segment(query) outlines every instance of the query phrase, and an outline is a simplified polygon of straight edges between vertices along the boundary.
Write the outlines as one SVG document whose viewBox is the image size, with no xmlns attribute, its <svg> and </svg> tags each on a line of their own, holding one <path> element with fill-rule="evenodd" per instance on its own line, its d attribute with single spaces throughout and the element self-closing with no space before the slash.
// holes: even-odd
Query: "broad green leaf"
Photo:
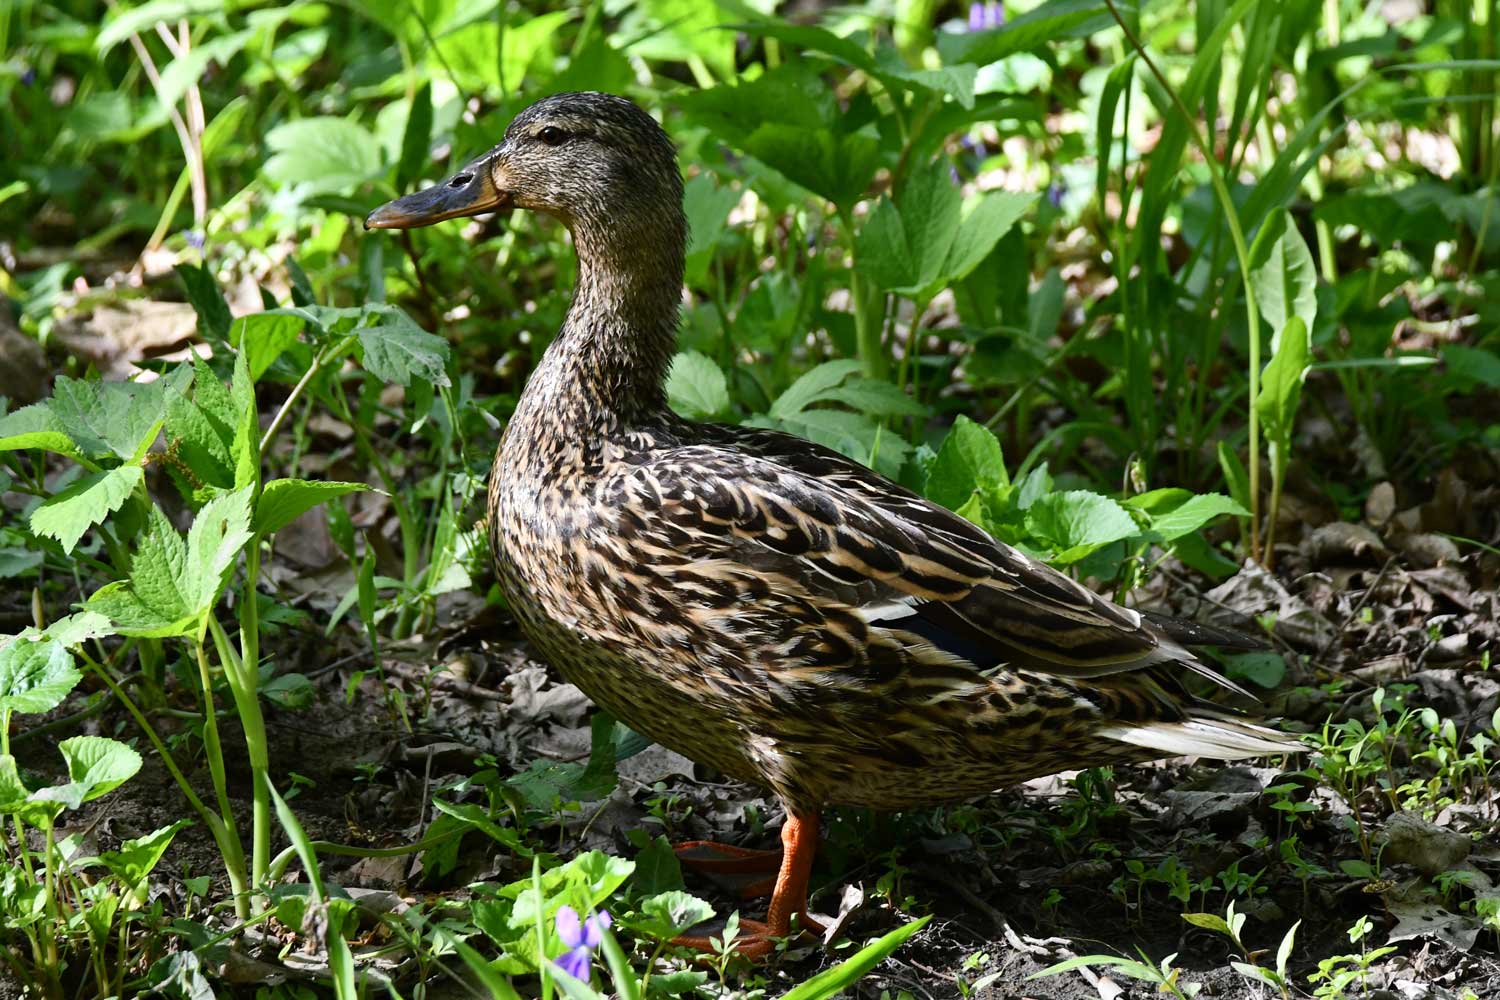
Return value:
<svg viewBox="0 0 1500 1000">
<path fill-rule="evenodd" d="M 74 810 L 84 803 L 99 798 L 137 774 L 143 762 L 140 754 L 128 745 L 107 737 L 85 735 L 63 740 L 58 746 L 68 766 L 70 781 L 65 784 L 42 789 L 32 795 L 34 801 L 59 802 Z"/>
<path fill-rule="evenodd" d="M 368 485 L 356 482 L 314 481 L 295 479 L 277 479 L 266 483 L 255 509 L 254 528 L 255 534 L 266 535 L 278 531 L 313 507 L 350 493 L 370 490 Z"/>
<path fill-rule="evenodd" d="M 842 403 L 864 414 L 875 417 L 925 416 L 929 412 L 928 408 L 891 383 L 876 379 L 855 377 L 823 393 L 822 398 Z"/>
<path fill-rule="evenodd" d="M 846 359 L 825 362 L 803 374 L 772 403 L 769 413 L 774 419 L 786 419 L 795 418 L 814 403 L 828 398 L 826 393 L 860 370 L 862 366 L 858 361 Z"/>
<path fill-rule="evenodd" d="M 47 403 L 35 403 L 22 408 L 0 418 L 0 451 L 40 449 L 78 458 L 84 454 L 83 450 L 68 434 L 61 421 Z"/>
<path fill-rule="evenodd" d="M 71 552 L 85 531 L 119 509 L 143 480 L 144 472 L 140 465 L 128 464 L 108 470 L 86 475 L 61 492 L 49 498 L 32 511 L 30 525 L 33 533 L 58 540 L 66 553 Z"/>
<path fill-rule="evenodd" d="M 1197 530 L 1221 515 L 1248 516 L 1249 512 L 1230 497 L 1217 493 L 1209 493 L 1191 497 L 1170 511 L 1157 516 L 1152 516 L 1150 522 L 1151 529 L 1158 533 L 1163 540 L 1170 541 Z"/>
<path fill-rule="evenodd" d="M 195 617 L 184 590 L 187 585 L 187 556 L 185 543 L 159 508 L 153 505 L 149 511 L 147 529 L 137 538 L 131 562 L 130 579 L 109 584 L 94 593 L 85 604 L 86 609 L 103 615 L 111 620 L 121 634 L 137 636 L 164 636 L 186 633 Z"/>
<path fill-rule="evenodd" d="M 1201 912 L 1181 914 L 1182 919 L 1190 924 L 1226 935 L 1230 933 L 1230 927 L 1223 918 L 1211 913 Z"/>
<path fill-rule="evenodd" d="M 73 614 L 57 620 L 39 632 L 34 629 L 27 629 L 23 636 L 39 635 L 65 647 L 73 647 L 92 639 L 108 636 L 114 634 L 107 619 L 100 615 L 86 611 Z"/>
<path fill-rule="evenodd" d="M 924 492 L 929 499 L 955 511 L 965 504 L 979 487 L 1009 485 L 1010 480 L 1005 467 L 1000 442 L 988 429 L 961 414 L 950 429 L 928 471 Z"/>
<path fill-rule="evenodd" d="M 631 879 L 632 889 L 643 896 L 683 889 L 684 885 L 680 861 L 673 847 L 666 837 L 659 835 L 646 843 L 635 855 L 636 868 Z"/>
<path fill-rule="evenodd" d="M 1293 316 L 1283 330 L 1275 353 L 1263 372 L 1259 393 L 1254 405 L 1265 430 L 1272 453 L 1272 466 L 1284 469 L 1289 458 L 1288 453 L 1295 415 L 1299 405 L 1302 387 L 1309 365 L 1310 347 L 1308 330 L 1300 317 Z"/>
<path fill-rule="evenodd" d="M 402 311 L 394 307 L 382 307 L 380 311 L 385 321 L 373 326 L 361 327 L 356 331 L 363 354 L 363 364 L 367 370 L 384 381 L 408 387 L 415 377 L 436 386 L 446 386 L 450 384 L 445 368 L 450 348 L 445 339 L 424 331 Z"/>
<path fill-rule="evenodd" d="M 219 594 L 245 545 L 252 540 L 250 503 L 254 488 L 245 487 L 217 498 L 201 508 L 189 530 L 187 538 L 187 585 L 184 590 L 190 612 L 200 615 L 210 610 L 217 602 Z"/>
<path fill-rule="evenodd" d="M 246 315 L 235 320 L 230 331 L 230 343 L 247 356 L 251 381 L 257 381 L 282 353 L 296 341 L 305 324 L 298 316 L 280 312 L 273 313 L 263 312 Z"/>
<path fill-rule="evenodd" d="M 961 63 L 990 64 L 1017 53 L 1037 51 L 1056 39 L 1086 36 L 1113 24 L 1112 18 L 1097 0 L 1046 0 L 999 29 L 977 32 L 943 33 L 938 36 L 938 48 L 945 66 Z"/>
<path fill-rule="evenodd" d="M 180 486 L 197 501 L 206 500 L 206 491 L 234 488 L 235 464 L 231 452 L 236 421 L 232 400 L 227 390 L 201 359 L 195 359 L 193 395 L 173 395 L 168 401 L 164 431 L 170 452 L 186 471 L 170 463 L 167 468 L 178 475 Z"/>
<path fill-rule="evenodd" d="M 637 929 L 659 938 L 669 938 L 713 917 L 715 913 L 714 908 L 707 902 L 683 891 L 666 891 L 641 900 L 640 911 L 643 918 Z"/>
<path fill-rule="evenodd" d="M 1228 675 L 1233 679 L 1250 681 L 1266 689 L 1274 688 L 1283 680 L 1287 671 L 1287 664 L 1282 654 L 1271 650 L 1256 650 L 1236 653 L 1225 652 L 1219 654 L 1226 662 Z"/>
<path fill-rule="evenodd" d="M 1111 498 L 1085 490 L 1075 490 L 1049 494 L 1038 499 L 1026 512 L 1026 527 L 1036 537 L 1050 542 L 1059 551 L 1057 559 L 1064 562 L 1075 561 L 1098 547 L 1139 534 L 1138 525 L 1123 506 Z"/>
<path fill-rule="evenodd" d="M 76 453 L 95 458 L 117 458 L 128 462 L 139 460 L 155 439 L 164 417 L 167 396 L 184 388 L 192 372 L 184 367 L 166 378 L 147 383 L 86 381 L 61 376 L 54 382 L 52 398 L 44 404 L 53 415 L 46 427 L 61 431 L 76 445 Z M 0 423 L 0 435 L 6 435 L 6 423 Z M 18 417 L 32 410 L 29 406 L 13 416 Z"/>
<path fill-rule="evenodd" d="M 724 374 L 713 360 L 696 351 L 686 351 L 676 354 L 666 384 L 667 395 L 673 410 L 690 419 L 708 419 L 725 414 L 730 409 L 730 399 Z"/>
<path fill-rule="evenodd" d="M 82 677 L 74 665 L 73 657 L 62 643 L 49 639 L 38 639 L 22 636 L 11 640 L 0 649 L 0 714 L 9 713 L 37 714 L 49 711 L 59 705 Z"/>
<path fill-rule="evenodd" d="M 978 201 L 963 219 L 942 269 L 942 279 L 945 284 L 961 280 L 969 275 L 984 259 L 999 241 L 1033 205 L 1039 195 L 996 191 L 980 195 Z"/>
<path fill-rule="evenodd" d="M 278 185 L 299 185 L 306 194 L 348 194 L 381 171 L 381 147 L 374 135 L 353 120 L 328 116 L 317 116 L 286 122 L 272 129 L 264 138 L 273 155 L 262 168 L 265 175 Z"/>
<path fill-rule="evenodd" d="M 1456 344 L 1443 346 L 1442 355 L 1449 374 L 1463 380 L 1477 382 L 1494 389 L 1500 389 L 1500 352 Z"/>
<path fill-rule="evenodd" d="M 15 759 L 11 754 L 0 755 L 0 814 L 14 815 L 25 822 L 40 826 L 62 811 L 64 805 L 54 802 L 36 801 L 21 779 Z"/>
<path fill-rule="evenodd" d="M 689 228 L 689 244 L 687 252 L 687 284 L 698 285 L 704 283 L 716 244 L 725 227 L 728 214 L 741 198 L 740 192 L 731 187 L 717 184 L 712 175 L 704 172 L 686 182 L 684 193 L 684 208 Z"/>
<path fill-rule="evenodd" d="M 178 831 L 193 824 L 191 820 L 181 819 L 143 836 L 122 842 L 117 851 L 105 851 L 100 854 L 100 860 L 111 873 L 121 880 L 128 892 L 132 893 L 139 902 L 145 902 L 146 879 L 159 862 Z"/>
<path fill-rule="evenodd" d="M 1283 212 L 1268 219 L 1251 250 L 1253 290 L 1264 317 L 1278 336 L 1292 317 L 1299 318 L 1308 330 L 1312 330 L 1317 310 L 1316 293 L 1316 268 L 1310 252 L 1289 213 Z"/>
</svg>

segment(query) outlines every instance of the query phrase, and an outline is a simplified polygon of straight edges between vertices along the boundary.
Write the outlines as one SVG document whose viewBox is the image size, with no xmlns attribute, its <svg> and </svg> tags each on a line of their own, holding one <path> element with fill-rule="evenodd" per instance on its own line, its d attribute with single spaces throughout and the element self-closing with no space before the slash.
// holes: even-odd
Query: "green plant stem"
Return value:
<svg viewBox="0 0 1500 1000">
<path fill-rule="evenodd" d="M 1144 63 L 1168 95 L 1183 118 L 1189 138 L 1205 161 L 1216 198 L 1225 217 L 1245 287 L 1249 359 L 1248 364 L 1249 397 L 1248 458 L 1247 467 L 1251 507 L 1250 556 L 1257 562 L 1261 562 L 1259 481 L 1259 423 L 1254 404 L 1259 394 L 1260 352 L 1259 314 L 1253 288 L 1249 252 L 1237 211 L 1227 188 L 1221 164 L 1216 160 L 1208 143 L 1200 132 L 1196 121 L 1121 14 L 1113 0 L 1104 0 L 1112 15 Z"/>
<path fill-rule="evenodd" d="M 206 755 L 219 809 L 219 817 L 225 844 L 230 845 L 233 864 L 226 855 L 226 865 L 229 869 L 237 917 L 243 920 L 250 916 L 244 852 L 227 790 L 227 779 L 214 702 L 212 680 L 205 645 L 199 638 L 193 642 L 204 696 L 203 738 Z"/>
<path fill-rule="evenodd" d="M 851 263 L 850 280 L 850 294 L 854 308 L 857 352 L 863 367 L 865 376 L 874 379 L 887 380 L 889 373 L 889 360 L 881 338 L 883 317 L 875 315 L 871 300 L 871 290 L 857 270 L 854 245 L 854 226 L 852 213 L 846 209 L 840 208 L 839 213 L 843 228 L 848 238 Z"/>
<path fill-rule="evenodd" d="M 357 337 L 351 335 L 343 338 L 330 349 L 319 352 L 278 409 L 262 438 L 258 449 L 261 459 L 264 460 L 267 450 L 293 406 L 322 367 L 329 359 L 341 356 L 357 341 Z"/>
<path fill-rule="evenodd" d="M 259 537 L 247 549 L 247 580 L 241 608 L 241 652 L 237 654 L 222 627 L 213 616 L 209 616 L 209 626 L 235 705 L 244 735 L 252 782 L 252 843 L 250 886 L 258 893 L 251 902 L 251 914 L 260 913 L 269 859 L 271 805 L 269 795 L 269 760 L 268 741 L 258 695 L 258 612 L 255 588 L 259 565 Z"/>
</svg>

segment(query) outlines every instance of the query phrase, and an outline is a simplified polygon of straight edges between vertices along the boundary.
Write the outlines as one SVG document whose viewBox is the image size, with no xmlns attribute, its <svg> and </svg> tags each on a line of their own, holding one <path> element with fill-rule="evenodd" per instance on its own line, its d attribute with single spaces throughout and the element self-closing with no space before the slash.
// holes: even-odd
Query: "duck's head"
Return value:
<svg viewBox="0 0 1500 1000">
<path fill-rule="evenodd" d="M 681 218 L 682 183 L 672 142 L 656 121 L 629 100 L 602 92 L 556 94 L 532 104 L 511 122 L 500 143 L 436 185 L 385 204 L 366 217 L 366 228 L 404 229 L 424 226 L 449 219 L 514 208 L 536 210 L 556 217 L 581 237 L 580 230 L 607 230 L 638 236 L 643 228 L 656 230 Z"/>
</svg>

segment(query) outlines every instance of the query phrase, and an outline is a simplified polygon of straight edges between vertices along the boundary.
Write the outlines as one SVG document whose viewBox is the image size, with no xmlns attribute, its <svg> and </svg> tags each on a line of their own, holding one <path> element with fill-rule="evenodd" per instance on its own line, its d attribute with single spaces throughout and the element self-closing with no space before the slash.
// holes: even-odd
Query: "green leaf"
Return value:
<svg viewBox="0 0 1500 1000">
<path fill-rule="evenodd" d="M 1254 405 L 1265 430 L 1271 454 L 1273 473 L 1279 475 L 1276 470 L 1284 470 L 1289 460 L 1290 441 L 1296 412 L 1299 406 L 1302 387 L 1309 367 L 1310 349 L 1308 329 L 1301 318 L 1294 316 L 1288 321 L 1274 355 L 1262 374 L 1260 391 Z"/>
<path fill-rule="evenodd" d="M 1226 935 L 1230 935 L 1230 927 L 1223 918 L 1211 913 L 1198 912 L 1194 913 L 1185 913 L 1181 914 L 1182 919 L 1190 924 Z"/>
<path fill-rule="evenodd" d="M 714 916 L 714 908 L 707 902 L 683 891 L 666 891 L 641 900 L 640 909 L 643 919 L 635 928 L 658 938 L 670 938 Z"/>
<path fill-rule="evenodd" d="M 61 492 L 49 498 L 33 510 L 29 521 L 32 531 L 38 535 L 54 538 L 60 542 L 65 552 L 71 552 L 85 531 L 119 509 L 143 480 L 144 472 L 140 465 L 129 464 L 85 476 Z"/>
<path fill-rule="evenodd" d="M 412 99 L 403 134 L 400 157 L 396 175 L 396 186 L 399 191 L 407 190 L 421 176 L 430 156 L 431 136 L 434 116 L 430 80 L 425 80 Z"/>
<path fill-rule="evenodd" d="M 707 277 L 708 267 L 719 239 L 726 227 L 727 215 L 740 199 L 740 192 L 731 187 L 718 185 L 711 174 L 705 172 L 695 176 L 686 183 L 684 193 L 684 207 L 689 229 L 689 245 L 687 251 L 687 284 L 694 286 L 703 284 Z"/>
<path fill-rule="evenodd" d="M 708 419 L 725 414 L 730 409 L 730 399 L 724 374 L 713 360 L 696 351 L 686 351 L 676 354 L 666 384 L 666 389 L 671 408 L 688 419 Z"/>
<path fill-rule="evenodd" d="M 1279 335 L 1291 318 L 1299 318 L 1308 330 L 1313 328 L 1317 310 L 1316 293 L 1316 268 L 1310 252 L 1289 213 L 1283 212 L 1269 218 L 1258 235 L 1251 250 L 1253 290 L 1262 313 L 1273 331 Z"/>
<path fill-rule="evenodd" d="M 772 403 L 769 413 L 774 418 L 784 420 L 798 417 L 803 411 L 814 403 L 828 398 L 827 393 L 852 375 L 861 370 L 861 363 L 855 360 L 846 359 L 825 362 L 803 374 Z"/>
<path fill-rule="evenodd" d="M 942 269 L 944 285 L 966 278 L 988 255 L 999 241 L 1034 204 L 1039 195 L 998 191 L 983 194 L 963 219 Z"/>
<path fill-rule="evenodd" d="M 875 417 L 921 417 L 929 414 L 929 409 L 893 384 L 877 379 L 855 377 L 823 394 L 823 399 L 840 402 L 864 414 Z"/>
<path fill-rule="evenodd" d="M 214 275 L 207 265 L 177 264 L 174 268 L 186 291 L 189 301 L 198 317 L 199 331 L 204 338 L 211 341 L 222 341 L 228 336 L 233 318 L 231 312 Z"/>
<path fill-rule="evenodd" d="M 367 370 L 384 381 L 408 387 L 414 378 L 426 381 L 435 386 L 446 386 L 451 383 L 445 370 L 450 348 L 445 339 L 424 331 L 400 309 L 383 305 L 378 311 L 385 321 L 373 326 L 361 327 L 356 331 L 363 354 L 363 364 Z"/>
<path fill-rule="evenodd" d="M 1442 355 L 1449 375 L 1461 380 L 1480 383 L 1493 389 L 1500 389 L 1500 354 L 1494 351 L 1457 344 L 1443 346 Z"/>
<path fill-rule="evenodd" d="M 1230 497 L 1217 493 L 1209 493 L 1191 497 L 1171 511 L 1151 517 L 1150 526 L 1163 540 L 1170 541 L 1197 530 L 1221 515 L 1248 516 L 1248 511 Z"/>
<path fill-rule="evenodd" d="M 52 399 L 21 410 L 0 421 L 0 451 L 38 446 L 76 456 L 138 461 L 154 441 L 164 418 L 167 395 L 183 390 L 191 374 L 190 369 L 183 368 L 169 376 L 149 383 L 84 381 L 60 375 L 54 383 Z M 69 448 L 57 435 L 73 443 Z M 46 416 L 42 416 L 37 407 L 45 407 Z"/>
<path fill-rule="evenodd" d="M 146 531 L 139 537 L 131 564 L 129 580 L 109 584 L 91 596 L 84 606 L 109 618 L 121 634 L 149 637 L 189 634 L 202 623 L 204 615 L 212 609 L 244 545 L 251 539 L 249 502 L 254 487 L 249 485 L 231 493 L 223 494 L 203 506 L 184 541 L 157 507 L 152 506 Z"/>
<path fill-rule="evenodd" d="M 235 465 L 234 486 L 239 489 L 260 483 L 260 470 L 259 429 L 253 380 L 250 376 L 247 356 L 242 352 L 236 355 L 229 391 L 231 411 L 235 416 L 234 431 L 230 449 Z"/>
<path fill-rule="evenodd" d="M 375 136 L 355 121 L 331 116 L 317 116 L 286 122 L 271 130 L 265 137 L 266 144 L 274 153 L 262 169 L 267 178 L 279 185 L 299 185 L 305 194 L 350 194 L 358 186 L 381 171 L 381 147 Z"/>
<path fill-rule="evenodd" d="M 1056 492 L 1040 498 L 1026 511 L 1025 525 L 1033 535 L 1050 543 L 1059 551 L 1055 559 L 1062 562 L 1071 562 L 1104 545 L 1139 534 L 1138 525 L 1123 506 L 1112 499 L 1086 490 Z"/>
<path fill-rule="evenodd" d="M 105 851 L 100 854 L 100 860 L 109 871 L 119 879 L 138 902 L 144 903 L 148 886 L 146 879 L 160 861 L 178 831 L 193 824 L 191 820 L 181 819 L 143 836 L 124 841 L 116 851 Z"/>
<path fill-rule="evenodd" d="M 1067 37 L 1082 37 L 1113 24 L 1113 20 L 1097 0 L 1047 0 L 1011 21 L 1001 29 L 979 32 L 943 33 L 938 36 L 938 49 L 945 66 L 960 63 L 990 64 L 1020 52 L 1031 52 L 1045 48 L 1050 42 Z"/>
<path fill-rule="evenodd" d="M 913 174 L 895 202 L 883 197 L 855 237 L 856 266 L 882 288 L 922 300 L 971 273 L 1034 201 L 1037 196 L 997 192 L 983 194 L 971 202 L 965 215 L 963 198 L 949 175 L 947 161 L 939 158 Z"/>
<path fill-rule="evenodd" d="M 282 353 L 296 341 L 305 324 L 299 316 L 283 312 L 251 313 L 234 321 L 230 334 L 230 344 L 247 356 L 251 381 L 257 381 Z"/>
<path fill-rule="evenodd" d="M 932 919 L 930 915 L 909 923 L 881 937 L 838 965 L 817 974 L 783 995 L 781 1000 L 823 1000 L 843 994 L 868 972 L 906 942 Z"/>
<path fill-rule="evenodd" d="M 0 714 L 12 712 L 27 714 L 43 713 L 57 707 L 83 676 L 75 667 L 73 658 L 63 643 L 48 639 L 35 639 L 23 636 L 12 639 L 0 649 Z"/>
<path fill-rule="evenodd" d="M 314 481 L 295 479 L 277 479 L 266 483 L 256 506 L 253 525 L 256 535 L 268 535 L 279 530 L 313 507 L 350 493 L 370 490 L 368 485 L 356 482 Z"/>
<path fill-rule="evenodd" d="M 632 888 L 640 894 L 652 894 L 682 889 L 684 884 L 679 859 L 670 842 L 663 836 L 658 836 L 646 842 L 635 857 L 636 867 L 632 879 Z"/>
<path fill-rule="evenodd" d="M 1217 654 L 1227 663 L 1227 673 L 1233 679 L 1244 679 L 1268 689 L 1276 687 L 1286 675 L 1287 665 L 1282 654 L 1269 650 L 1258 650 L 1246 652 Z"/>
<path fill-rule="evenodd" d="M 97 50 L 101 54 L 133 35 L 148 32 L 158 23 L 166 21 L 173 22 L 206 14 L 220 13 L 224 10 L 221 0 L 149 0 L 145 3 L 131 8 L 115 7 L 112 16 L 105 22 L 94 43 Z"/>
<path fill-rule="evenodd" d="M 70 783 L 39 790 L 31 797 L 37 801 L 60 802 L 69 808 L 78 808 L 82 803 L 96 799 L 113 790 L 135 775 L 143 764 L 139 753 L 124 743 L 105 737 L 86 735 L 63 740 L 58 746 L 68 766 Z"/>
<path fill-rule="evenodd" d="M 966 503 L 978 487 L 1007 486 L 1010 482 L 999 441 L 989 429 L 960 414 L 948 433 L 928 470 L 923 493 L 931 500 L 955 511 Z"/>
<path fill-rule="evenodd" d="M 61 421 L 47 403 L 35 403 L 0 418 L 0 451 L 39 449 L 78 458 L 84 454 L 83 449 L 69 436 Z"/>
</svg>

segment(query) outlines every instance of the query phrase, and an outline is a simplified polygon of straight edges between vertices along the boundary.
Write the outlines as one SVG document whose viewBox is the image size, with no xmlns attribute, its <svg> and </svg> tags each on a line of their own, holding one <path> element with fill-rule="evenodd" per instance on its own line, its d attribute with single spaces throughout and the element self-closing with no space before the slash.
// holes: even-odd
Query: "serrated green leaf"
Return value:
<svg viewBox="0 0 1500 1000">
<path fill-rule="evenodd" d="M 449 346 L 446 340 L 423 330 L 403 312 L 393 307 L 383 307 L 380 311 L 385 320 L 374 326 L 362 327 L 356 331 L 363 354 L 363 364 L 367 370 L 384 381 L 408 387 L 414 378 L 425 380 L 435 386 L 446 386 L 450 384 L 446 371 Z"/>
<path fill-rule="evenodd" d="M 283 312 L 263 312 L 246 315 L 235 320 L 230 330 L 230 342 L 238 350 L 246 355 L 251 379 L 256 382 L 282 353 L 296 341 L 305 324 L 298 316 Z"/>
<path fill-rule="evenodd" d="M 669 403 L 675 411 L 690 419 L 708 419 L 725 414 L 730 409 L 730 399 L 724 374 L 713 360 L 696 351 L 685 351 L 676 354 L 666 384 Z"/>
<path fill-rule="evenodd" d="M 1040 498 L 1026 511 L 1026 527 L 1033 535 L 1050 543 L 1068 557 L 1065 561 L 1071 561 L 1100 546 L 1131 537 L 1139 533 L 1139 528 L 1125 508 L 1111 498 L 1085 490 L 1057 492 Z"/>
<path fill-rule="evenodd" d="M 929 409 L 893 384 L 881 380 L 855 377 L 823 393 L 823 399 L 840 402 L 864 414 L 875 417 L 921 417 L 928 414 Z"/>
<path fill-rule="evenodd" d="M 68 435 L 61 422 L 47 403 L 34 403 L 0 418 L 0 451 L 39 449 L 78 458 L 84 454 L 83 449 Z"/>
<path fill-rule="evenodd" d="M 640 913 L 645 918 L 637 928 L 657 938 L 669 938 L 713 917 L 715 913 L 714 908 L 707 902 L 683 891 L 675 890 L 659 893 L 642 900 L 640 906 Z"/>
<path fill-rule="evenodd" d="M 85 531 L 119 509 L 143 480 L 144 470 L 138 465 L 130 464 L 84 476 L 63 491 L 49 498 L 33 510 L 29 523 L 34 534 L 57 539 L 66 553 L 71 552 Z"/>
<path fill-rule="evenodd" d="M 39 639 L 22 636 L 12 640 L 0 650 L 0 713 L 9 712 L 32 714 L 47 712 L 59 705 L 81 678 L 71 655 L 63 644 L 50 639 Z"/>
<path fill-rule="evenodd" d="M 137 460 L 154 440 L 164 418 L 167 393 L 179 384 L 164 378 L 148 383 L 87 381 L 61 376 L 54 383 L 52 399 L 45 404 L 51 411 L 58 427 L 76 444 L 83 455 L 98 458 L 112 457 L 128 461 Z"/>
<path fill-rule="evenodd" d="M 374 135 L 354 120 L 327 116 L 315 116 L 282 123 L 266 134 L 265 141 L 273 153 L 262 168 L 266 177 L 280 185 L 299 185 L 307 194 L 349 194 L 359 185 L 381 171 L 381 147 Z"/>
<path fill-rule="evenodd" d="M 827 398 L 825 394 L 861 369 L 861 362 L 845 359 L 825 362 L 803 374 L 772 403 L 769 413 L 772 418 L 783 420 L 795 418 L 814 403 Z"/>
<path fill-rule="evenodd" d="M 988 256 L 998 242 L 1019 220 L 1037 200 L 1038 195 L 997 191 L 985 193 L 963 218 L 942 269 L 942 283 L 949 284 L 964 279 Z"/>
<path fill-rule="evenodd" d="M 210 610 L 217 602 L 219 594 L 245 545 L 252 540 L 250 503 L 254 487 L 246 487 L 223 495 L 203 506 L 188 532 L 186 547 L 187 581 L 183 591 L 190 612 L 200 615 Z"/>
<path fill-rule="evenodd" d="M 341 496 L 370 489 L 366 484 L 354 482 L 314 481 L 295 479 L 277 479 L 265 484 L 254 514 L 254 532 L 263 536 L 276 532 L 312 508 Z"/>
<path fill-rule="evenodd" d="M 955 511 L 967 503 L 977 488 L 997 485 L 1006 487 L 1010 481 L 1005 466 L 1000 442 L 988 429 L 960 414 L 946 436 L 928 471 L 924 492 L 929 499 Z"/>
<path fill-rule="evenodd" d="M 233 432 L 230 450 L 235 469 L 234 484 L 237 489 L 260 483 L 260 461 L 259 427 L 254 390 L 254 380 L 250 377 L 248 360 L 243 352 L 236 355 L 229 391 Z"/>
<path fill-rule="evenodd" d="M 1171 511 L 1152 517 L 1150 523 L 1151 529 L 1158 533 L 1163 540 L 1170 541 L 1197 530 L 1221 515 L 1248 516 L 1248 511 L 1230 497 L 1217 493 L 1208 493 L 1191 497 Z"/>
</svg>

